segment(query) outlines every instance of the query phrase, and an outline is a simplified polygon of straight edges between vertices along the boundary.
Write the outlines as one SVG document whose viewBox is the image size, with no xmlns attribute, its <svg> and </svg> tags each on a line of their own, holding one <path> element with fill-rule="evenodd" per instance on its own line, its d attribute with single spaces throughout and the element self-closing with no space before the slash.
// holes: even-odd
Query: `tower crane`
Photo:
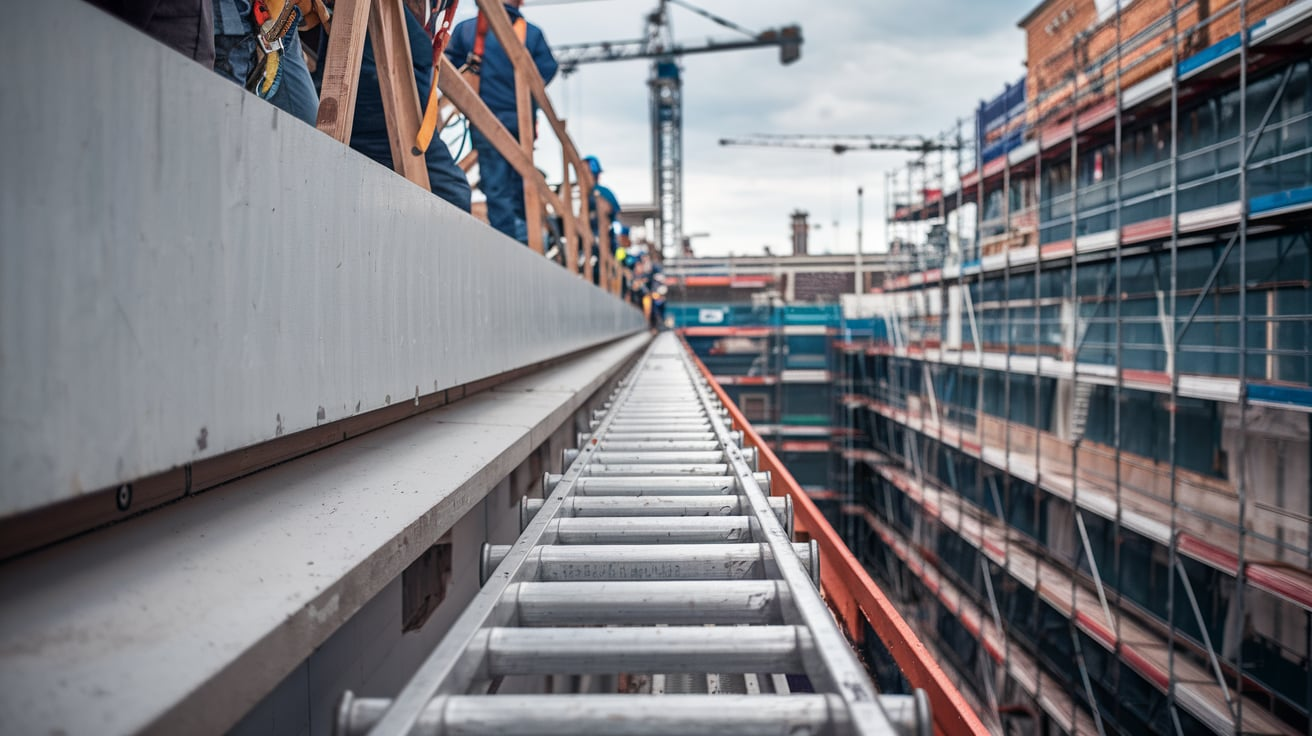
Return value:
<svg viewBox="0 0 1312 736">
<path fill-rule="evenodd" d="M 640 59 L 651 59 L 648 81 L 650 105 L 652 160 L 652 188 L 659 219 L 657 245 L 662 255 L 679 252 L 682 241 L 682 131 L 681 72 L 678 59 L 685 55 L 775 46 L 779 48 L 781 65 L 791 64 L 799 58 L 802 39 L 800 26 L 792 25 L 756 32 L 696 6 L 686 0 L 660 0 L 658 6 L 646 16 L 644 37 L 632 40 L 595 42 L 552 47 L 563 74 L 570 74 L 583 64 Z M 695 44 L 675 43 L 668 11 L 671 4 L 683 7 L 717 24 L 743 34 L 745 39 L 711 39 Z"/>
</svg>

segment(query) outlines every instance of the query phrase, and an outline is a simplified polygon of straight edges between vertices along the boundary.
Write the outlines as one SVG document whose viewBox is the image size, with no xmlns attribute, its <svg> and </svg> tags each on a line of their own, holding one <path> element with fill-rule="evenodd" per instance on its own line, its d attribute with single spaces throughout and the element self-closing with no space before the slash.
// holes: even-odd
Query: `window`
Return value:
<svg viewBox="0 0 1312 736">
<path fill-rule="evenodd" d="M 771 420 L 770 411 L 771 405 L 769 393 L 742 393 L 740 397 L 740 407 L 746 419 L 751 422 L 762 422 Z"/>
</svg>

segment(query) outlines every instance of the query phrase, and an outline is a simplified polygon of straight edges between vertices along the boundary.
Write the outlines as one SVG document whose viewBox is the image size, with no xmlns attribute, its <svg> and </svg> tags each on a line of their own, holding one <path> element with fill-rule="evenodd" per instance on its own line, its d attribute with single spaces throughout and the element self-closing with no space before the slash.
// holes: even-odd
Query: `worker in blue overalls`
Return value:
<svg viewBox="0 0 1312 736">
<path fill-rule="evenodd" d="M 479 17 L 461 22 L 455 28 L 445 52 L 450 61 L 457 67 L 465 66 L 477 75 L 476 82 L 480 97 L 503 126 L 517 139 L 519 134 L 513 66 L 494 33 L 489 33 L 487 20 L 480 11 Z M 471 140 L 478 157 L 480 176 L 479 186 L 487 200 L 488 221 L 491 226 L 523 243 L 528 241 L 522 178 L 496 150 L 484 134 L 471 128 Z M 510 0 L 504 4 L 516 34 L 528 50 L 544 82 L 549 83 L 556 74 L 557 64 L 540 29 L 524 19 L 520 11 L 522 0 Z M 534 103 L 533 112 L 535 120 L 537 107 Z"/>
<path fill-rule="evenodd" d="M 592 258 L 599 260 L 599 226 L 598 201 L 605 201 L 609 207 L 609 214 L 611 225 L 610 247 L 612 255 L 616 253 L 619 243 L 615 226 L 618 220 L 621 210 L 620 204 L 612 191 L 598 182 L 603 169 L 597 157 L 589 155 L 583 159 L 588 166 L 594 180 L 594 186 L 590 203 L 590 224 L 594 239 Z M 594 282 L 599 284 L 600 278 L 600 268 L 593 270 Z"/>
</svg>

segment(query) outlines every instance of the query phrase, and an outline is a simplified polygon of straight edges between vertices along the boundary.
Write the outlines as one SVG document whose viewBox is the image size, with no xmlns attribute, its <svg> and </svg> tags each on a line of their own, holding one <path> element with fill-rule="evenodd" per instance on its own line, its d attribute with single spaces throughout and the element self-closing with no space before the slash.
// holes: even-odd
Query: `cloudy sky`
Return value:
<svg viewBox="0 0 1312 736">
<path fill-rule="evenodd" d="M 856 246 L 857 187 L 865 187 L 865 249 L 883 251 L 884 172 L 903 166 L 911 155 L 897 152 L 833 154 L 828 152 L 719 147 L 719 137 L 758 133 L 932 134 L 945 130 L 1023 73 L 1024 37 L 1015 24 L 1039 0 L 830 0 L 818 2 L 783 2 L 776 0 L 693 0 L 702 7 L 755 30 L 799 23 L 805 40 L 800 61 L 781 67 L 776 49 L 766 48 L 684 57 L 684 233 L 709 233 L 693 242 L 698 255 L 760 253 L 767 244 L 778 254 L 789 249 L 789 213 L 798 207 L 812 214 L 811 252 L 852 252 Z M 605 167 L 604 181 L 623 202 L 651 202 L 651 186 L 646 61 L 624 61 L 583 66 L 573 76 L 556 80 L 547 88 L 582 152 L 597 155 Z M 527 0 L 523 12 L 556 44 L 638 38 L 655 0 Z M 688 46 L 708 38 L 733 38 L 734 33 L 677 6 L 670 7 L 675 39 Z M 540 140 L 538 159 L 551 178 L 559 178 L 559 152 Z M 473 15 L 474 2 L 462 3 L 461 16 Z"/>
</svg>

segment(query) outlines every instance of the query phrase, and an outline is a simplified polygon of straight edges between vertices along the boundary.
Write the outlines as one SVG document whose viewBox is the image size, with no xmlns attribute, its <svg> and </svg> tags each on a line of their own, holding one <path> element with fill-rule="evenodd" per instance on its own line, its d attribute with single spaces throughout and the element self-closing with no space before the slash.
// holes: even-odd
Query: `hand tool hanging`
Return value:
<svg viewBox="0 0 1312 736">
<path fill-rule="evenodd" d="M 438 100 L 439 96 L 438 79 L 441 58 L 449 41 L 454 17 L 458 4 L 458 0 L 433 0 L 430 14 L 428 30 L 433 39 L 433 77 L 429 97 L 425 106 L 423 118 L 412 153 L 416 155 L 424 154 L 431 142 L 437 126 L 439 110 Z"/>
<path fill-rule="evenodd" d="M 255 0 L 252 13 L 257 29 L 256 34 L 259 56 L 246 85 L 248 89 L 267 101 L 275 94 L 281 81 L 282 71 L 281 56 L 297 31 L 310 29 L 322 22 L 325 33 L 330 31 L 330 13 L 322 0 Z"/>
</svg>

